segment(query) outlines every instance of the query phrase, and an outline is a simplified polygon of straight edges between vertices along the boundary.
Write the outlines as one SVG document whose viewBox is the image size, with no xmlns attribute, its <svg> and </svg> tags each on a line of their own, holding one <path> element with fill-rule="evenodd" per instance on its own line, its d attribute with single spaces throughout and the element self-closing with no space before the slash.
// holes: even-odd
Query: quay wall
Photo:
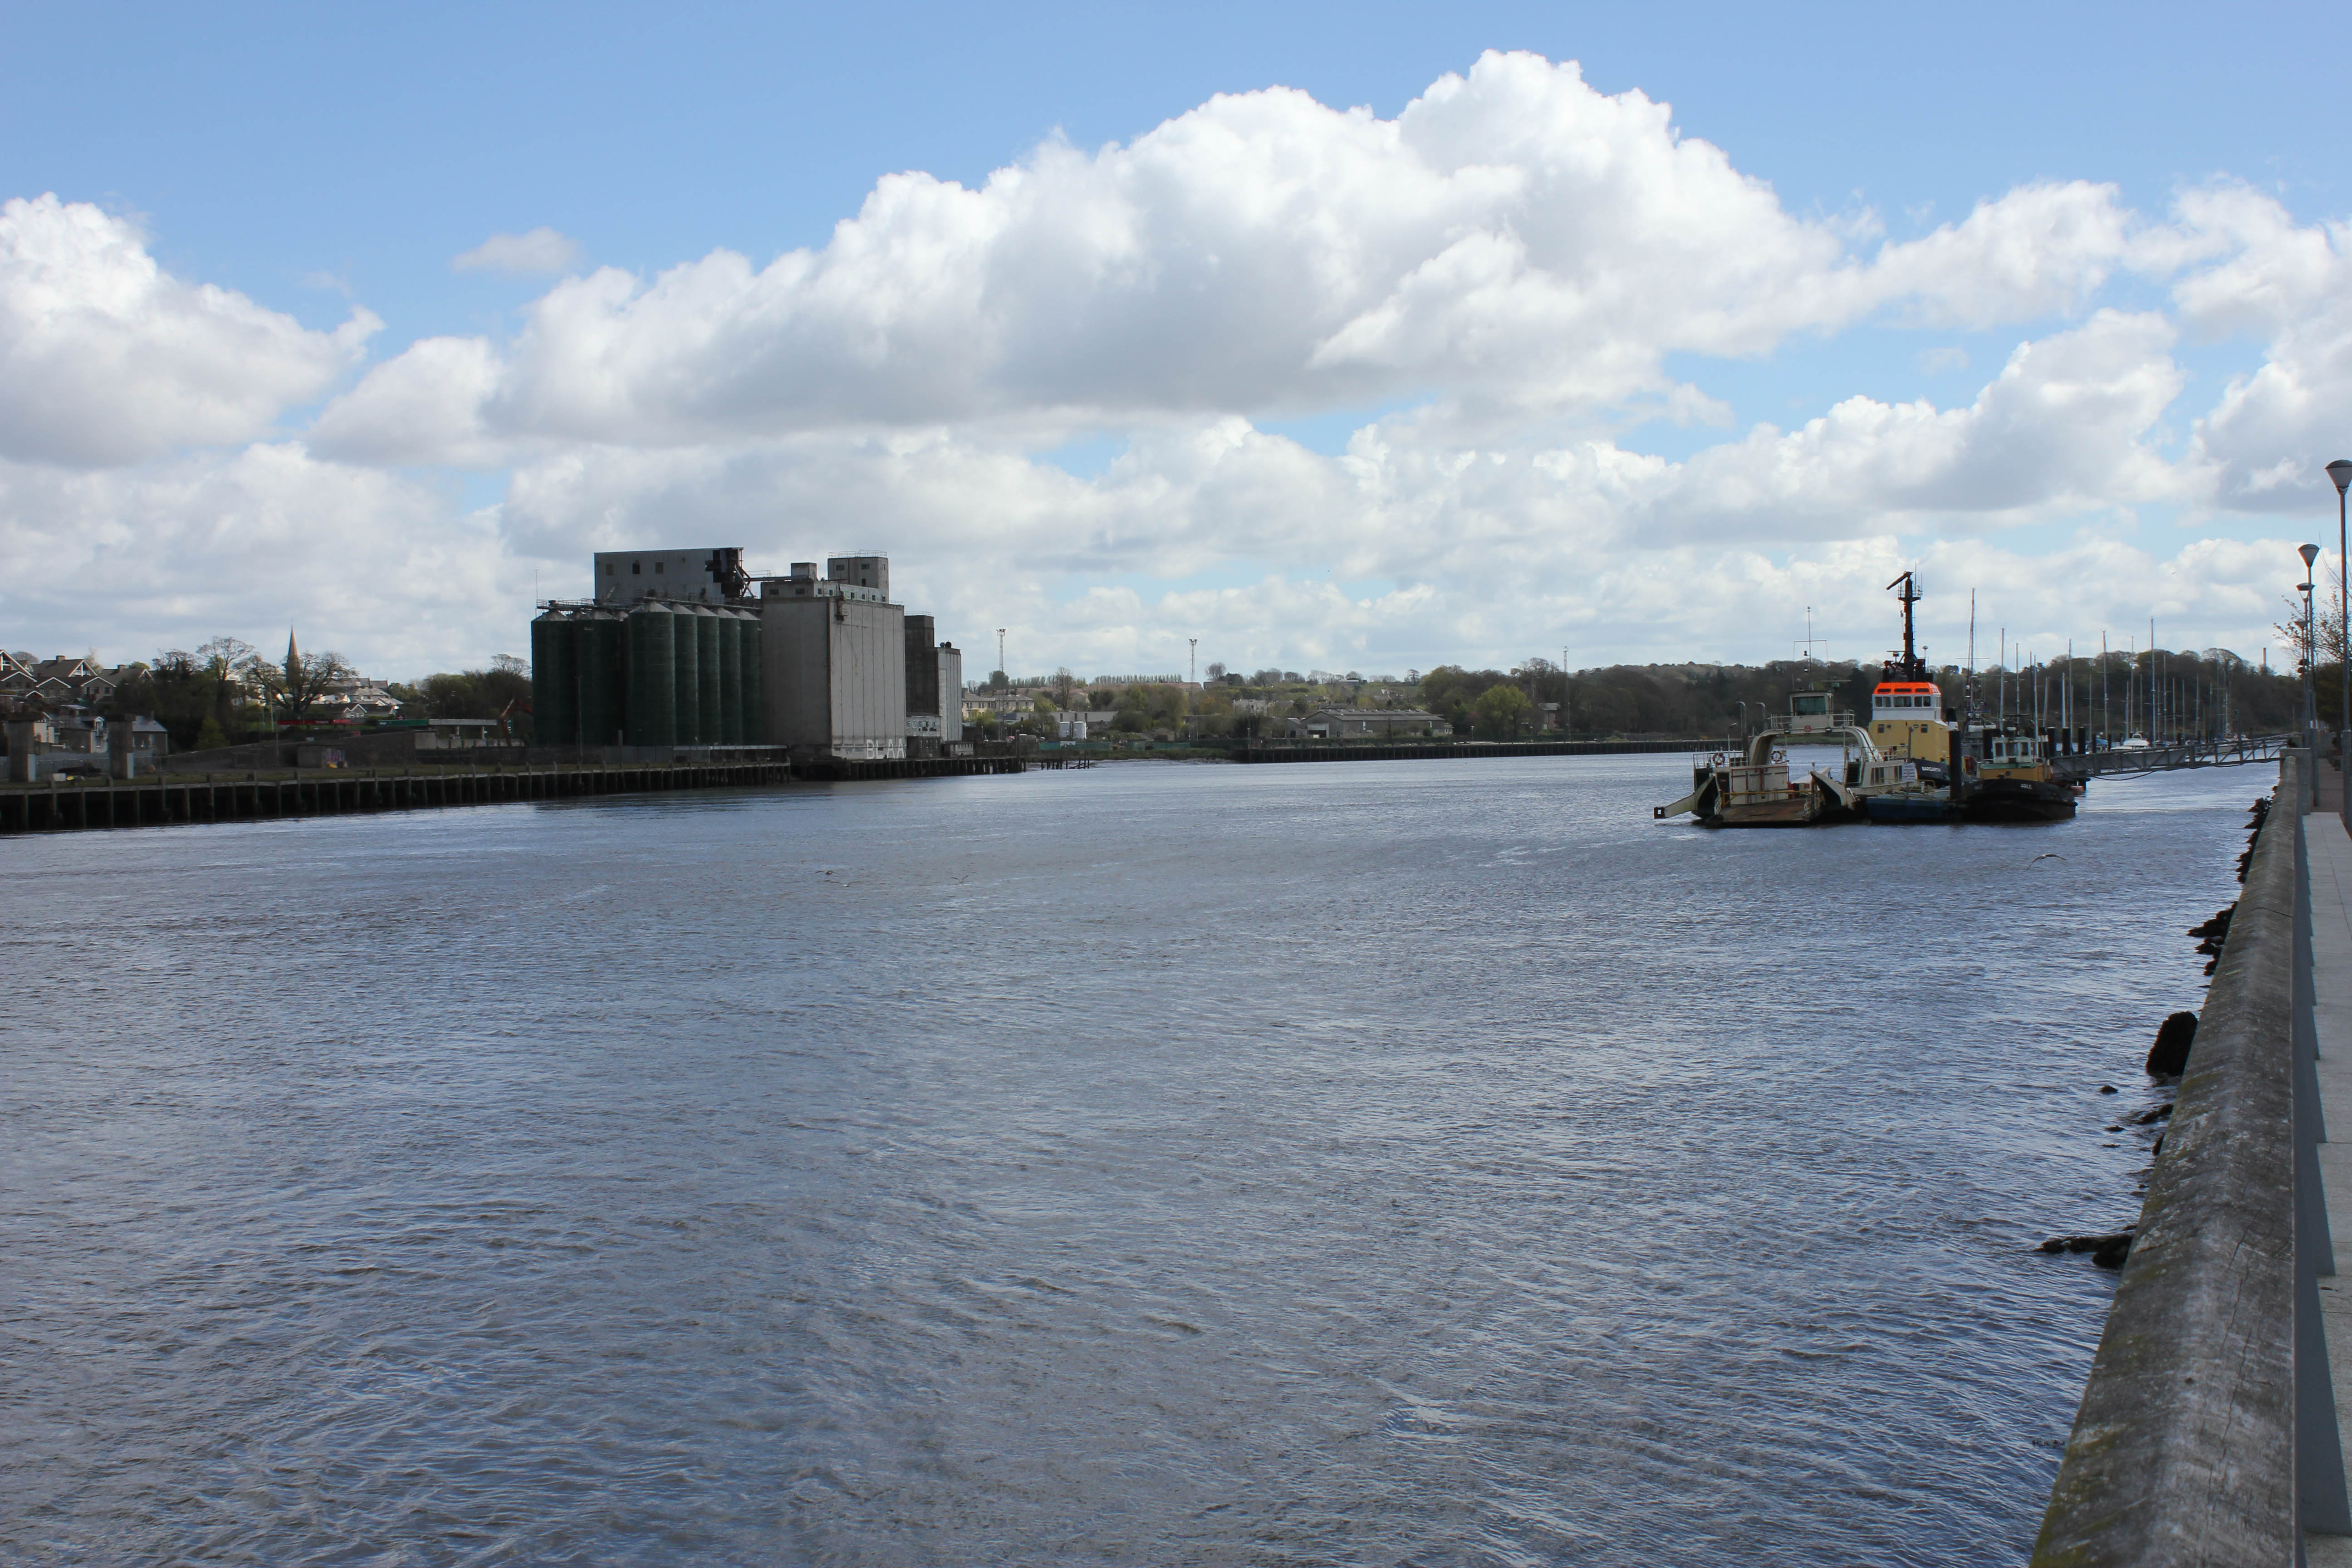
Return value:
<svg viewBox="0 0 2352 1568">
<path fill-rule="evenodd" d="M 1248 763 L 1307 763 L 1388 760 L 1533 756 L 1581 756 L 1674 753 L 1729 749 L 1737 743 L 1722 740 L 1685 739 L 1656 741 L 1517 742 L 1265 742 L 1234 749 L 1230 754 L 1234 762 Z"/>
<path fill-rule="evenodd" d="M 2317 1109 L 2307 1026 L 2298 1027 L 2306 921 L 2300 838 L 2303 752 L 2283 759 L 2281 788 L 2256 841 L 2130 1247 L 2031 1562 L 2037 1568 L 2170 1563 L 2295 1563 L 2305 1526 L 2342 1529 L 2343 1479 L 2325 1352 L 2312 1353 L 2318 1331 L 2315 1270 L 2331 1271 L 2323 1217 L 2315 1241 L 2305 1205 L 2317 1196 L 2315 1153 L 2307 1149 Z"/>
<path fill-rule="evenodd" d="M 303 770 L 265 777 L 257 771 L 202 775 L 0 788 L 0 834 L 98 829 L 432 808 L 657 791 L 776 785 L 790 782 L 958 776 L 1023 772 L 1034 762 L 1017 754 L 822 764 L 793 764 L 783 760 L 543 767 L 420 767 L 394 771 Z"/>
<path fill-rule="evenodd" d="M 765 746 L 579 746 L 500 745 L 446 746 L 420 745 L 414 731 L 365 733 L 341 737 L 328 735 L 287 736 L 229 747 L 173 753 L 161 763 L 163 770 L 178 773 L 226 773 L 298 767 L 304 753 L 324 748 L 339 752 L 347 767 L 452 766 L 658 765 L 682 762 L 782 760 L 783 749 Z"/>
</svg>

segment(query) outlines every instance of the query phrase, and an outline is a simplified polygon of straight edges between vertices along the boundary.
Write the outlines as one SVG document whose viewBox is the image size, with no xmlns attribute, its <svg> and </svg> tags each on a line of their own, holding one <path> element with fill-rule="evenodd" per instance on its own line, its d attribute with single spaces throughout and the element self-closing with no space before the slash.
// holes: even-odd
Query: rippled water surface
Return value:
<svg viewBox="0 0 2352 1568">
<path fill-rule="evenodd" d="M 1670 757 L 1248 768 L 1177 765 L 0 840 L 5 1194 L 0 1194 L 0 1559 L 34 1562 L 1463 1563 L 2015 1563 L 2031 1542 L 2111 1287 L 2086 1261 L 2031 1253 L 2042 1235 L 2128 1223 L 2148 1138 L 2102 1129 L 2153 1100 L 2137 1068 L 2156 1020 L 2203 985 L 2185 928 L 2230 900 L 2243 806 L 2271 781 L 2252 768 L 2099 785 L 2071 825 L 1710 834 L 1648 820 L 1689 775 Z"/>
</svg>

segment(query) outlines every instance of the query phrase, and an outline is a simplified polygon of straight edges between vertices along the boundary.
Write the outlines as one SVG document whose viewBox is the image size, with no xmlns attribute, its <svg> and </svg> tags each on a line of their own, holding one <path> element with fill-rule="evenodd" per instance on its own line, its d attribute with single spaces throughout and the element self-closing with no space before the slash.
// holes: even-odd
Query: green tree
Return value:
<svg viewBox="0 0 2352 1568">
<path fill-rule="evenodd" d="M 301 654 L 291 633 L 284 661 L 273 661 L 249 650 L 236 668 L 246 685 L 260 693 L 281 721 L 296 721 L 304 719 L 331 684 L 352 675 L 351 667 L 334 652 Z"/>
<path fill-rule="evenodd" d="M 433 674 L 419 683 L 418 693 L 430 718 L 498 719 L 515 702 L 530 700 L 530 682 L 528 665 L 509 656 L 496 656 L 488 668 Z M 406 690 L 395 689 L 405 703 L 412 700 Z"/>
<path fill-rule="evenodd" d="M 248 693 L 236 669 L 255 650 L 236 638 L 218 637 L 203 644 L 194 653 L 175 649 L 159 653 L 152 664 L 139 667 L 136 675 L 118 689 L 111 710 L 118 716 L 146 715 L 164 726 L 176 751 L 230 745 L 247 721 L 266 727 L 266 717 L 247 710 Z"/>
<path fill-rule="evenodd" d="M 1533 705 L 1517 685 L 1498 684 L 1490 687 L 1480 695 L 1473 705 L 1477 731 L 1481 736 L 1489 740 L 1507 741 L 1517 739 L 1528 727 Z"/>
</svg>

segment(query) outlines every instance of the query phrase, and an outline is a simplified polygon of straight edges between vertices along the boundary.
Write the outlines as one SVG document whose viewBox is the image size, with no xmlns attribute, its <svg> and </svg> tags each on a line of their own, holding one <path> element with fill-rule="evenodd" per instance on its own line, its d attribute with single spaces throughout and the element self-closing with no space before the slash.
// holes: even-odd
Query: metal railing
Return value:
<svg viewBox="0 0 2352 1568">
<path fill-rule="evenodd" d="M 2031 1562 L 2036 1565 L 2299 1563 L 2302 1532 L 2352 1534 L 2316 1279 L 2335 1271 L 2315 1146 L 2325 1140 L 2315 1068 L 2310 894 L 2301 804 L 2308 800 L 2310 753 L 2296 749 L 2282 757 L 2280 790 L 2255 845 L 2140 1216 Z"/>
<path fill-rule="evenodd" d="M 2294 743 L 2294 737 L 2281 733 L 2225 739 L 2166 742 L 2158 745 L 2058 753 L 2049 759 L 2054 770 L 2063 776 L 2083 778 L 2272 761 Z"/>
</svg>

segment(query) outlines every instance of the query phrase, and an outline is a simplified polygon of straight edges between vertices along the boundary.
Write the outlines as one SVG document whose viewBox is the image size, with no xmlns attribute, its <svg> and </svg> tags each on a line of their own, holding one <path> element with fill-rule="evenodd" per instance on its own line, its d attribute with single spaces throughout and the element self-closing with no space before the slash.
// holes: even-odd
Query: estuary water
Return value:
<svg viewBox="0 0 2352 1568">
<path fill-rule="evenodd" d="M 0 1018 L 1 1561 L 79 1563 L 2015 1563 L 2031 1543 L 2113 1285 L 2084 1259 L 2032 1253 L 2042 1237 L 2129 1224 L 2153 1131 L 2105 1130 L 2160 1100 L 2138 1071 L 2156 1023 L 2205 984 L 2184 929 L 2227 903 L 2260 767 L 2100 784 L 2072 824 L 1712 833 L 1649 820 L 1690 776 L 1675 756 L 1248 767 L 1171 764 L 0 840 L 0 930 L 12 995 Z"/>
</svg>

